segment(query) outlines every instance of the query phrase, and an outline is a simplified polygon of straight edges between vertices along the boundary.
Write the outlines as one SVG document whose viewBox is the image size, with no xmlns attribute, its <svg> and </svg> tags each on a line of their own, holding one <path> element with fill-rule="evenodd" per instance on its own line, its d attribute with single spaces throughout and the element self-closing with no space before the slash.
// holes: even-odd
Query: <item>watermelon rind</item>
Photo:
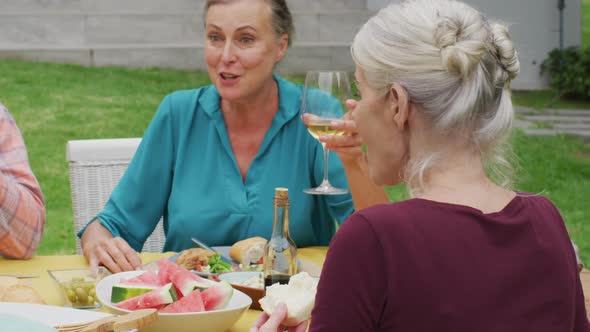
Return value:
<svg viewBox="0 0 590 332">
<path fill-rule="evenodd" d="M 142 285 L 134 284 L 119 284 L 112 287 L 111 297 L 110 301 L 113 303 L 117 303 L 149 292 L 155 290 L 161 286 Z"/>
<path fill-rule="evenodd" d="M 163 300 L 163 304 L 167 304 L 176 301 L 177 297 L 178 297 L 175 288 L 174 288 L 172 283 L 169 283 L 159 288 L 160 291 L 159 294 Z"/>
<path fill-rule="evenodd" d="M 158 308 L 165 304 L 169 304 L 173 302 L 177 299 L 177 296 L 175 288 L 171 282 L 161 287 L 155 289 L 151 291 L 128 299 L 124 301 L 120 302 L 114 305 L 122 309 L 133 310 L 151 308 Z"/>
</svg>

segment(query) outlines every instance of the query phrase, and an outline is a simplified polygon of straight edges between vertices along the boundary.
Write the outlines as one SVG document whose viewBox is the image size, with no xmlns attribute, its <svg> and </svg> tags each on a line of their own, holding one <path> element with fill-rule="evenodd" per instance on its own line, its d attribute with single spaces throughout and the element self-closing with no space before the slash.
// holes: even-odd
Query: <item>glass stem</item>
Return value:
<svg viewBox="0 0 590 332">
<path fill-rule="evenodd" d="M 324 170 L 322 186 L 327 186 L 329 185 L 328 174 L 328 167 L 329 149 L 326 148 L 326 143 L 322 143 L 323 152 L 324 156 Z"/>
</svg>

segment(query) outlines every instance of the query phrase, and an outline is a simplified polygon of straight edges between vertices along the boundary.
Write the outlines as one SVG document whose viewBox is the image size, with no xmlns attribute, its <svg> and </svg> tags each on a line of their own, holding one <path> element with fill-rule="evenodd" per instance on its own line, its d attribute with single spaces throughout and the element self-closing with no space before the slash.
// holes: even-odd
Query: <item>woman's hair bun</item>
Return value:
<svg viewBox="0 0 590 332">
<path fill-rule="evenodd" d="M 512 80 L 516 78 L 520 71 L 520 65 L 517 54 L 512 41 L 509 35 L 508 29 L 506 25 L 495 22 L 490 24 L 493 43 L 492 43 L 500 65 L 507 75 L 505 80 Z"/>
<path fill-rule="evenodd" d="M 471 15 L 467 14 L 459 18 L 452 18 L 444 17 L 438 23 L 434 33 L 435 45 L 440 48 L 442 65 L 449 73 L 457 75 L 462 78 L 467 78 L 479 63 L 482 56 L 486 51 L 486 35 L 481 32 L 481 19 L 476 15 Z"/>
</svg>

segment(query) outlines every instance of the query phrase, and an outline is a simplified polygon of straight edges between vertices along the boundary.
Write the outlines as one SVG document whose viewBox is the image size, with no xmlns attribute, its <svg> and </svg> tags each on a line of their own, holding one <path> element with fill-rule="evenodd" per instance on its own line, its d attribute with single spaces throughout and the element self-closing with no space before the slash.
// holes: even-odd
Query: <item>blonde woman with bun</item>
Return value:
<svg viewBox="0 0 590 332">
<path fill-rule="evenodd" d="M 333 239 L 322 271 L 309 331 L 412 331 L 462 332 L 485 331 L 519 332 L 524 331 L 546 332 L 590 331 L 574 252 L 565 226 L 557 208 L 546 197 L 514 191 L 510 186 L 512 174 L 508 157 L 510 152 L 508 141 L 514 115 L 510 94 L 510 82 L 519 74 L 519 60 L 506 26 L 458 0 L 409 0 L 383 9 L 363 26 L 354 39 L 352 53 L 356 66 L 356 78 L 361 96 L 352 113 L 356 128 L 367 147 L 368 171 L 373 182 L 380 185 L 407 184 L 411 199 L 396 203 L 379 205 L 358 211 L 344 223 Z M 259 321 L 259 331 L 276 331 L 274 324 L 287 314 L 281 311 Z"/>
</svg>

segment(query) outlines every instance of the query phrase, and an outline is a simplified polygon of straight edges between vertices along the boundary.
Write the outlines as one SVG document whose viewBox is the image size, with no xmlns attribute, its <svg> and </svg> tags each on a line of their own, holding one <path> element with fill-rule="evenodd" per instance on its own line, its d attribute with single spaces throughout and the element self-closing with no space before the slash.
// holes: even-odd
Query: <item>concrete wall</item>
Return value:
<svg viewBox="0 0 590 332">
<path fill-rule="evenodd" d="M 95 65 L 154 66 L 188 69 L 204 69 L 202 11 L 205 0 L 0 0 L 0 57 L 68 62 L 91 66 Z M 296 42 L 279 68 L 282 73 L 300 73 L 312 68 L 328 68 L 351 70 L 353 65 L 349 55 L 349 44 L 356 30 L 373 14 L 367 10 L 366 1 L 352 0 L 288 0 L 296 26 Z"/>
<path fill-rule="evenodd" d="M 552 49 L 559 47 L 559 12 L 557 8 L 558 0 L 463 0 L 492 18 L 497 18 L 509 24 L 512 37 L 518 52 L 521 63 L 521 73 L 512 86 L 516 89 L 540 89 L 548 86 L 548 78 L 540 76 L 540 65 Z M 566 6 L 564 13 L 564 47 L 581 45 L 581 0 L 565 0 Z M 375 11 L 391 3 L 398 3 L 400 0 L 368 0 L 368 9 Z"/>
<path fill-rule="evenodd" d="M 203 47 L 202 8 L 205 0 L 0 0 L 0 57 L 76 63 L 91 66 L 113 65 L 170 67 L 184 69 L 204 69 Z M 380 0 L 287 0 L 293 13 L 296 27 L 295 43 L 278 69 L 283 73 L 303 72 L 310 69 L 325 68 L 352 70 L 353 65 L 349 52 L 349 44 L 359 27 L 388 1 Z M 512 25 L 512 34 L 520 54 L 522 65 L 522 73 L 514 84 L 515 89 L 533 89 L 547 87 L 547 81 L 539 76 L 539 65 L 550 50 L 558 46 L 558 12 L 556 8 L 557 0 L 467 0 L 490 16 L 502 18 Z M 580 43 L 580 0 L 566 0 L 566 45 L 575 45 Z"/>
</svg>

